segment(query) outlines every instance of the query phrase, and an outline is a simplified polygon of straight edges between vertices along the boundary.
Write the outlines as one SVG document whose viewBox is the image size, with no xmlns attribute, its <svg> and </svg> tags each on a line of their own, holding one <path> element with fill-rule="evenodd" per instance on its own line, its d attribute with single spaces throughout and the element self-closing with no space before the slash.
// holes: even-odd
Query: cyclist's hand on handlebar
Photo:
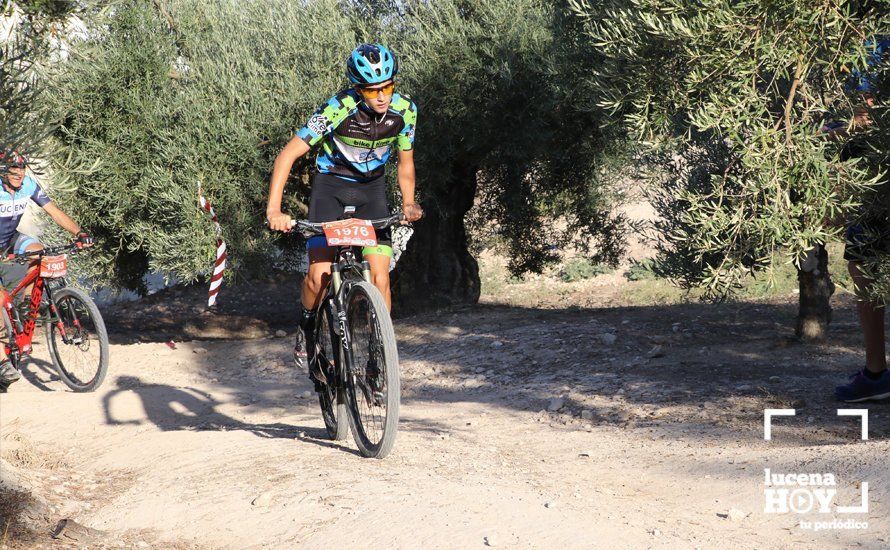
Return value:
<svg viewBox="0 0 890 550">
<path fill-rule="evenodd" d="M 278 212 L 271 212 L 267 213 L 267 218 L 270 230 L 286 232 L 290 231 L 292 227 L 292 219 L 289 215 L 285 214 Z"/>
<path fill-rule="evenodd" d="M 423 215 L 423 210 L 418 204 L 415 203 L 403 204 L 403 211 L 405 218 L 405 222 L 410 223 L 419 220 Z"/>
<path fill-rule="evenodd" d="M 81 231 L 77 236 L 77 247 L 82 248 L 89 247 L 95 245 L 94 240 L 90 234 L 85 231 Z"/>
</svg>

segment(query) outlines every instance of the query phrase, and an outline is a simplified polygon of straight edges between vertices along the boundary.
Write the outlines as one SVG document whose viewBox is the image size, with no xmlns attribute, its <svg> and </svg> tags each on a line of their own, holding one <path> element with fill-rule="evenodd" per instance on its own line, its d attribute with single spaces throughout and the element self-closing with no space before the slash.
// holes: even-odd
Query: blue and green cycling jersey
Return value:
<svg viewBox="0 0 890 550">
<path fill-rule="evenodd" d="M 321 147 L 316 162 L 317 172 L 338 176 L 349 180 L 363 182 L 372 180 L 384 174 L 386 164 L 394 147 L 401 151 L 407 151 L 413 148 L 418 107 L 406 96 L 394 93 L 388 110 L 385 114 L 377 114 L 365 105 L 357 92 L 350 88 L 338 93 L 319 108 L 299 130 L 296 134 L 311 147 L 320 143 Z"/>
</svg>

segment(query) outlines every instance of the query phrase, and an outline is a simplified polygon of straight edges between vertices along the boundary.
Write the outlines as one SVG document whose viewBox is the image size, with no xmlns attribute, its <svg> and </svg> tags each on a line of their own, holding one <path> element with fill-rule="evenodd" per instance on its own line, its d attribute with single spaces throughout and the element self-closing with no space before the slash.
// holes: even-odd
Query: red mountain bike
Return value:
<svg viewBox="0 0 890 550">
<path fill-rule="evenodd" d="M 29 273 L 11 293 L 0 287 L 0 339 L 7 355 L 15 368 L 19 369 L 32 350 L 33 336 L 39 321 L 43 324 L 52 362 L 60 378 L 68 387 L 77 392 L 93 391 L 102 383 L 108 368 L 108 338 L 106 329 L 97 306 L 89 296 L 80 289 L 69 287 L 66 279 L 68 254 L 80 250 L 82 245 L 76 242 L 70 244 L 37 251 L 9 255 L 6 259 L 25 264 L 40 259 L 40 267 Z M 33 283 L 30 299 L 17 305 L 16 296 Z"/>
</svg>

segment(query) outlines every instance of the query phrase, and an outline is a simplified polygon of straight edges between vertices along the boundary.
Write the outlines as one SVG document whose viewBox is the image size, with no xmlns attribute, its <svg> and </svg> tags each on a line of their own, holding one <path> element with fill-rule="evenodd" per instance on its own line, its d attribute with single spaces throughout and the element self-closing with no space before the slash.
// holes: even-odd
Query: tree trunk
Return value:
<svg viewBox="0 0 890 550">
<path fill-rule="evenodd" d="M 453 178 L 443 190 L 429 196 L 422 203 L 426 216 L 415 224 L 415 231 L 393 274 L 393 293 L 394 309 L 399 313 L 411 313 L 456 304 L 475 304 L 480 297 L 480 282 L 478 264 L 469 252 L 464 216 L 473 205 L 477 186 L 475 166 L 455 162 L 452 172 Z"/>
<path fill-rule="evenodd" d="M 828 326 L 831 320 L 831 313 L 830 298 L 834 291 L 835 287 L 831 280 L 828 270 L 828 255 L 824 245 L 818 245 L 810 251 L 798 270 L 799 292 L 799 311 L 796 330 L 796 335 L 805 340 L 822 340 L 826 335 Z"/>
</svg>

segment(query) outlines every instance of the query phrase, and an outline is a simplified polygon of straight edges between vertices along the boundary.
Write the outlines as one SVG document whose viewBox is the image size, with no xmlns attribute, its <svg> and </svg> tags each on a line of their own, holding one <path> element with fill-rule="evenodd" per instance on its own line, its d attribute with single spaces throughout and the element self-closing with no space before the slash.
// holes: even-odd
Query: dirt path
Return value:
<svg viewBox="0 0 890 550">
<path fill-rule="evenodd" d="M 351 441 L 342 446 L 323 439 L 323 426 L 305 375 L 288 367 L 291 338 L 179 342 L 175 350 L 157 342 L 113 344 L 110 376 L 96 394 L 70 394 L 46 370 L 45 345 L 38 348 L 29 378 L 0 397 L 0 445 L 7 484 L 16 482 L 44 506 L 40 520 L 50 527 L 64 517 L 101 532 L 82 536 L 101 547 L 261 548 L 383 547 L 402 548 L 588 548 L 689 548 L 886 547 L 888 543 L 890 405 L 870 405 L 871 441 L 859 443 L 857 419 L 837 417 L 830 390 L 858 362 L 858 331 L 848 306 L 837 311 L 831 346 L 805 346 L 790 344 L 790 304 L 690 305 L 632 308 L 608 307 L 609 292 L 603 291 L 597 308 L 544 309 L 491 305 L 397 321 L 404 381 L 402 422 L 394 453 L 384 461 L 360 459 Z M 858 481 L 869 481 L 868 514 L 764 514 L 764 468 L 788 473 L 831 472 L 838 478 L 838 504 L 858 504 Z M 13 517 L 5 543 L 23 546 L 56 544 L 23 512 Z M 839 518 L 869 521 L 868 530 L 805 531 L 798 521 Z M 799 416 L 778 421 L 771 443 L 762 439 L 762 409 L 795 406 Z"/>
</svg>

